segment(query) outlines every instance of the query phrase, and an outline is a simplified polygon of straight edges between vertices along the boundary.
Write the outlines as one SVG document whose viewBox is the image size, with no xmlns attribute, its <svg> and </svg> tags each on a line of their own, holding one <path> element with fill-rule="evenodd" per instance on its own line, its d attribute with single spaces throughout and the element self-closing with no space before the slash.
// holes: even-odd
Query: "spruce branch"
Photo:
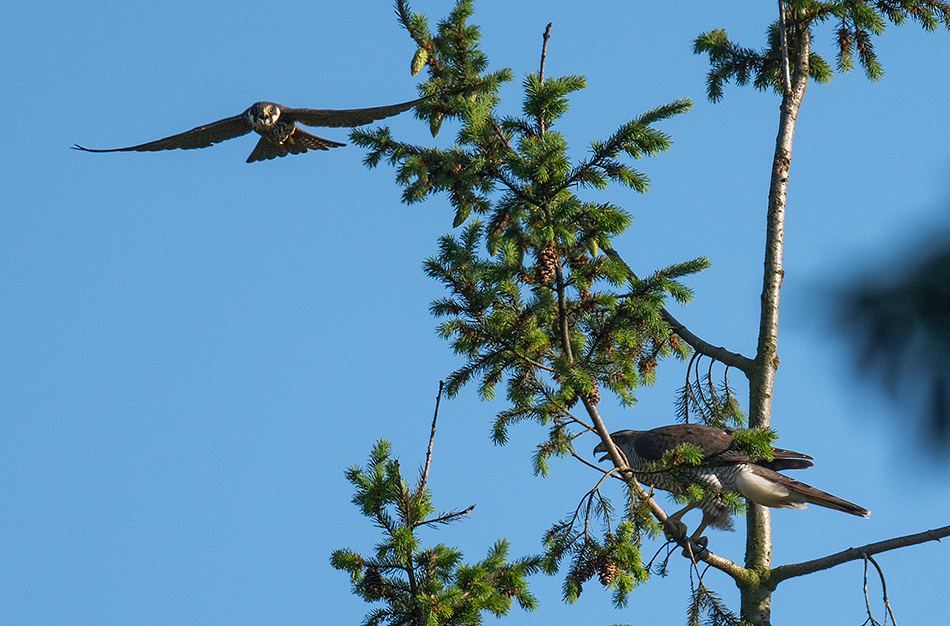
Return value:
<svg viewBox="0 0 950 626">
<path fill-rule="evenodd" d="M 673 331 L 696 351 L 719 361 L 727 365 L 735 367 L 748 375 L 753 365 L 753 360 L 740 354 L 729 351 L 722 347 L 718 347 L 700 338 L 693 333 L 674 317 L 666 308 L 662 307 L 660 311 L 663 318 Z M 608 245 L 601 246 L 605 253 L 619 262 L 626 268 L 631 278 L 639 280 L 637 275 L 614 248 Z"/>
</svg>

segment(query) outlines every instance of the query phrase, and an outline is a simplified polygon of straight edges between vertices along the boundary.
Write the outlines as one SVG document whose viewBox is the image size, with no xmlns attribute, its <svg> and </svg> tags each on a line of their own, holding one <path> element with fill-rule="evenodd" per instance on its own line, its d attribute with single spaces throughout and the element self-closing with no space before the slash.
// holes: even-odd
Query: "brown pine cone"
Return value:
<svg viewBox="0 0 950 626">
<path fill-rule="evenodd" d="M 383 582 L 378 570 L 374 567 L 369 567 L 364 576 L 364 585 L 367 595 L 373 600 L 378 600 L 382 597 L 383 589 Z"/>
<path fill-rule="evenodd" d="M 599 575 L 599 579 L 602 585 L 608 586 L 613 579 L 617 571 L 617 566 L 614 560 L 609 557 L 605 557 L 600 566 Z"/>
<path fill-rule="evenodd" d="M 588 557 L 588 558 L 578 563 L 576 570 L 576 577 L 579 582 L 585 582 L 593 576 L 597 569 L 597 561 L 596 557 Z"/>
<path fill-rule="evenodd" d="M 534 275 L 535 283 L 546 285 L 555 277 L 556 273 L 557 254 L 553 242 L 549 242 L 536 253 L 536 260 L 534 268 Z"/>
<path fill-rule="evenodd" d="M 591 404 L 596 405 L 599 403 L 600 399 L 599 385 L 598 385 L 597 381 L 594 381 L 592 391 L 586 395 Z"/>
</svg>

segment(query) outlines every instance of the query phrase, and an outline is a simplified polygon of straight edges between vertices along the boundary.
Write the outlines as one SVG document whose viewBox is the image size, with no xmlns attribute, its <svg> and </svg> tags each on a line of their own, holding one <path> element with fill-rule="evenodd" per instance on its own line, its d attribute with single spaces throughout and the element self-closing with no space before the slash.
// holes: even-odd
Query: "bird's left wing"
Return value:
<svg viewBox="0 0 950 626">
<path fill-rule="evenodd" d="M 200 126 L 185 132 L 143 144 L 128 147 L 112 149 L 90 149 L 75 144 L 74 149 L 92 152 L 143 151 L 156 151 L 174 149 L 192 149 L 208 147 L 216 143 L 247 134 L 252 130 L 251 126 L 244 113 L 240 115 L 227 118 L 208 124 Z"/>
<path fill-rule="evenodd" d="M 412 108 L 426 101 L 429 98 L 422 98 L 398 104 L 370 108 L 341 110 L 327 109 L 291 109 L 285 108 L 281 110 L 281 119 L 288 119 L 308 126 L 327 127 L 353 127 L 371 123 L 371 122 L 396 115 Z"/>
</svg>

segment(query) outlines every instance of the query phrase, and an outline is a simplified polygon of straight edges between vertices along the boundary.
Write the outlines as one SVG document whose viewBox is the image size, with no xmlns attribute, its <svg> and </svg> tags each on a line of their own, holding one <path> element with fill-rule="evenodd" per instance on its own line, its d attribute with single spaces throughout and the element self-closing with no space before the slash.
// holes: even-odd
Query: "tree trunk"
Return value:
<svg viewBox="0 0 950 626">
<path fill-rule="evenodd" d="M 778 367 L 777 340 L 780 289 L 783 276 L 782 261 L 785 212 L 789 169 L 796 120 L 808 80 L 808 59 L 810 52 L 808 25 L 799 23 L 788 43 L 793 47 L 795 58 L 794 72 L 785 71 L 783 76 L 790 76 L 791 86 L 786 80 L 781 107 L 780 121 L 773 160 L 768 205 L 763 286 L 761 298 L 760 327 L 755 362 L 750 379 L 749 427 L 769 428 L 774 377 Z M 749 502 L 747 514 L 747 534 L 745 567 L 765 578 L 771 565 L 771 528 L 769 511 L 766 507 Z M 768 626 L 770 622 L 770 608 L 771 590 L 760 582 L 741 588 L 741 604 L 740 615 L 743 621 L 758 626 Z M 788 64 L 788 53 L 784 62 Z"/>
</svg>

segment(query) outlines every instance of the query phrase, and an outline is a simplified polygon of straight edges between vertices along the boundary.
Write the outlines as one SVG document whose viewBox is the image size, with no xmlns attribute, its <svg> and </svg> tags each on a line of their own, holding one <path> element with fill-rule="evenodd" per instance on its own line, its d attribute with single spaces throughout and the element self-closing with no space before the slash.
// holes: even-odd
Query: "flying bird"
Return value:
<svg viewBox="0 0 950 626">
<path fill-rule="evenodd" d="M 324 109 L 291 108 L 271 102 L 257 102 L 241 114 L 197 127 L 185 132 L 154 141 L 129 147 L 110 149 L 89 149 L 76 144 L 73 148 L 89 152 L 150 151 L 202 148 L 255 131 L 261 136 L 255 148 L 247 159 L 247 163 L 295 154 L 300 154 L 312 150 L 327 150 L 334 147 L 341 147 L 345 144 L 315 136 L 300 129 L 297 124 L 319 127 L 353 127 L 363 125 L 399 114 L 424 102 L 426 97 L 398 104 L 370 108 L 337 110 Z"/>
<path fill-rule="evenodd" d="M 746 453 L 730 446 L 737 429 L 722 429 L 696 424 L 676 424 L 645 431 L 623 430 L 612 433 L 610 437 L 626 457 L 627 463 L 641 483 L 680 495 L 685 495 L 689 486 L 694 484 L 704 488 L 705 495 L 669 517 L 685 532 L 685 527 L 680 518 L 689 510 L 698 507 L 703 511 L 703 519 L 690 538 L 698 542 L 703 531 L 709 526 L 732 531 L 731 510 L 720 494 L 727 491 L 735 492 L 755 503 L 775 508 L 804 508 L 810 503 L 867 518 L 871 513 L 864 508 L 779 473 L 779 470 L 808 468 L 813 465 L 813 458 L 805 454 L 773 447 L 774 458 L 771 462 L 763 459 L 753 461 Z M 677 465 L 673 467 L 657 467 L 665 452 L 673 449 L 682 443 L 692 443 L 702 451 L 704 458 L 700 465 Z M 608 452 L 602 441 L 594 450 L 595 454 Z M 606 453 L 599 461 L 607 459 Z"/>
</svg>

